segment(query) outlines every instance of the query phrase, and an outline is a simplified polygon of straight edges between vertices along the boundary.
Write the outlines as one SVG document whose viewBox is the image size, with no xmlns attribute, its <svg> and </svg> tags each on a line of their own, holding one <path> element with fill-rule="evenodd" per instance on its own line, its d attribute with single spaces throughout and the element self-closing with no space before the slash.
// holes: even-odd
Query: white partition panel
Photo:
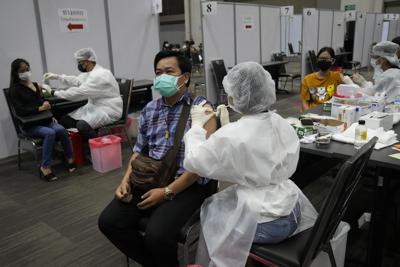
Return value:
<svg viewBox="0 0 400 267">
<path fill-rule="evenodd" d="M 318 44 L 318 21 L 319 13 L 317 9 L 311 8 L 306 8 L 308 9 L 303 9 L 302 40 L 302 78 L 310 72 L 307 64 L 308 52 L 310 50 L 314 50 L 317 54 Z"/>
<path fill-rule="evenodd" d="M 375 19 L 376 15 L 373 13 L 367 13 L 366 16 L 365 30 L 364 39 L 363 52 L 362 56 L 361 67 L 365 67 L 369 65 L 369 54 L 371 46 L 373 42 L 373 38 L 375 23 Z"/>
<path fill-rule="evenodd" d="M 375 43 L 380 42 L 382 38 L 383 20 L 383 14 L 375 14 L 375 22 L 373 38 L 373 42 Z"/>
<path fill-rule="evenodd" d="M 293 48 L 294 52 L 301 52 L 299 42 L 301 42 L 302 34 L 302 15 L 295 15 L 291 17 L 290 36 L 290 41 L 293 45 Z"/>
<path fill-rule="evenodd" d="M 344 43 L 345 25 L 345 12 L 341 11 L 334 11 L 333 19 L 332 34 L 332 42 L 331 46 L 335 51 L 339 48 L 344 47 Z"/>
<path fill-rule="evenodd" d="M 318 50 L 322 48 L 322 47 L 331 46 L 332 39 L 332 35 L 333 15 L 333 11 L 325 10 L 321 10 L 319 11 L 318 32 Z"/>
<path fill-rule="evenodd" d="M 395 20 L 389 22 L 389 27 L 388 40 L 390 41 L 398 35 L 396 35 L 397 33 L 397 21 Z"/>
<path fill-rule="evenodd" d="M 261 58 L 260 51 L 260 27 L 259 14 L 260 10 L 259 6 L 249 5 L 235 4 L 235 17 L 236 51 L 236 63 L 247 61 L 251 61 L 260 62 Z"/>
<path fill-rule="evenodd" d="M 364 42 L 364 34 L 366 18 L 366 14 L 358 12 L 357 15 L 355 30 L 354 38 L 353 57 L 353 61 L 357 61 L 360 62 L 362 61 Z"/>
<path fill-rule="evenodd" d="M 152 2 L 147 0 L 124 0 L 114 1 L 108 0 L 108 7 L 109 11 L 112 51 L 114 66 L 114 73 L 116 77 L 121 77 L 139 79 L 151 79 L 154 77 L 153 62 L 155 54 L 160 51 L 159 40 L 159 26 L 158 15 L 152 14 Z"/>
<path fill-rule="evenodd" d="M 204 47 L 204 55 L 205 77 L 207 92 L 207 98 L 215 104 L 217 101 L 217 89 L 215 86 L 215 82 L 211 71 L 210 60 L 223 59 L 226 67 L 231 67 L 235 65 L 235 47 L 234 18 L 234 5 L 227 3 L 228 4 L 218 3 L 217 13 L 213 14 L 203 14 L 202 17 L 203 37 Z M 201 3 L 204 5 L 207 3 Z"/>
<path fill-rule="evenodd" d="M 36 26 L 36 20 L 35 9 L 32 1 L 20 0 L 14 0 L 12 1 L 2 1 L 0 11 L 0 33 L 2 38 L 0 48 L 0 81 L 1 85 L 0 98 L 0 158 L 4 158 L 16 154 L 17 148 L 17 141 L 16 134 L 2 89 L 9 87 L 10 79 L 10 66 L 12 61 L 17 58 L 24 58 L 29 62 L 31 67 L 34 81 L 40 81 L 43 74 L 42 61 L 39 42 L 39 33 Z"/>
<path fill-rule="evenodd" d="M 277 53 L 281 51 L 280 40 L 281 31 L 280 30 L 280 8 L 268 7 L 261 7 L 261 19 L 260 17 L 262 27 L 261 28 L 261 61 L 263 62 L 270 61 L 273 53 Z"/>
<path fill-rule="evenodd" d="M 76 62 L 73 57 L 73 53 L 80 48 L 91 47 L 95 50 L 98 57 L 98 63 L 106 68 L 110 68 L 110 62 L 106 21 L 104 2 L 96 0 L 88 0 L 84 1 L 78 0 L 71 0 L 67 1 L 61 0 L 39 0 L 39 6 L 42 29 L 48 70 L 52 72 L 60 73 L 73 74 L 79 73 Z M 78 32 L 69 32 L 62 28 L 60 21 L 59 10 L 64 8 L 83 9 L 87 11 L 87 22 L 88 28 Z"/>
<path fill-rule="evenodd" d="M 290 29 L 291 25 L 290 20 L 291 22 L 291 17 L 289 16 L 282 16 L 280 17 L 281 23 L 281 27 L 280 42 L 281 46 L 280 51 L 286 53 L 284 54 L 288 54 L 289 53 L 288 48 L 288 43 L 290 39 Z"/>
<path fill-rule="evenodd" d="M 396 37 L 400 36 L 400 20 L 398 20 L 397 23 Z"/>
</svg>

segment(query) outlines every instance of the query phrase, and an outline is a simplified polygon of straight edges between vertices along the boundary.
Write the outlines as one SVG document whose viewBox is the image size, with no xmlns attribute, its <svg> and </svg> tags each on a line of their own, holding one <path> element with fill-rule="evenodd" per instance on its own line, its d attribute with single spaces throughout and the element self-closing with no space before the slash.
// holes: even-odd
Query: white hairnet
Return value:
<svg viewBox="0 0 400 267">
<path fill-rule="evenodd" d="M 276 101 L 275 88 L 275 83 L 269 72 L 265 70 L 259 63 L 253 62 L 243 62 L 233 67 L 223 79 L 223 85 L 226 93 L 233 98 L 233 108 L 239 112 L 245 114 L 253 114 L 260 113 L 268 109 Z"/>
<path fill-rule="evenodd" d="M 84 48 L 77 50 L 74 54 L 74 56 L 77 61 L 82 60 L 87 60 L 95 62 L 97 61 L 97 57 L 93 49 L 91 48 Z"/>
<path fill-rule="evenodd" d="M 400 46 L 395 43 L 388 41 L 383 41 L 378 43 L 372 48 L 372 50 L 371 55 L 376 56 L 378 56 L 384 58 L 388 60 L 392 66 L 399 66 L 399 60 L 396 53 Z"/>
</svg>

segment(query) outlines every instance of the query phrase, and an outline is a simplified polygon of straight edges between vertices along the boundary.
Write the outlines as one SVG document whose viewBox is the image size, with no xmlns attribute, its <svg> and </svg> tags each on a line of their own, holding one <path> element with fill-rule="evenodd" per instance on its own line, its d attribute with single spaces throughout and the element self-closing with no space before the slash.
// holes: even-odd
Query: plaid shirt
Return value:
<svg viewBox="0 0 400 267">
<path fill-rule="evenodd" d="M 167 104 L 164 97 L 159 98 L 148 103 L 142 111 L 140 115 L 138 131 L 137 141 L 133 149 L 134 152 L 141 152 L 144 147 L 148 145 L 150 158 L 161 159 L 173 144 L 174 137 L 184 102 L 188 103 L 190 105 L 191 100 L 188 92 L 186 91 L 179 101 L 172 106 Z M 177 157 L 178 163 L 178 170 L 176 174 L 176 178 L 186 171 L 183 167 L 184 154 L 185 148 L 183 140 L 182 139 Z M 206 98 L 199 96 L 193 100 L 192 105 L 200 104 Z M 191 125 L 191 117 L 189 116 L 185 130 L 185 134 L 190 129 Z M 203 184 L 207 183 L 209 179 L 199 178 L 198 183 Z M 170 134 L 168 139 L 166 135 L 167 131 Z M 208 101 L 207 103 L 211 105 Z"/>
</svg>

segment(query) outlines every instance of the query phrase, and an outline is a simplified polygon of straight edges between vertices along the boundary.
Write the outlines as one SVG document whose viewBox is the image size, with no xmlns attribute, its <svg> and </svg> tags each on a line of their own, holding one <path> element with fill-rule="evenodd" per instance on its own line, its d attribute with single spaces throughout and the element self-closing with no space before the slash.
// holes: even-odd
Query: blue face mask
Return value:
<svg viewBox="0 0 400 267">
<path fill-rule="evenodd" d="M 158 76 L 155 78 L 153 83 L 156 91 L 158 91 L 162 96 L 167 97 L 173 96 L 173 95 L 177 93 L 179 89 L 183 84 L 182 85 L 178 87 L 177 85 L 178 79 L 182 76 L 176 76 L 165 74 L 161 74 L 163 75 Z"/>
</svg>

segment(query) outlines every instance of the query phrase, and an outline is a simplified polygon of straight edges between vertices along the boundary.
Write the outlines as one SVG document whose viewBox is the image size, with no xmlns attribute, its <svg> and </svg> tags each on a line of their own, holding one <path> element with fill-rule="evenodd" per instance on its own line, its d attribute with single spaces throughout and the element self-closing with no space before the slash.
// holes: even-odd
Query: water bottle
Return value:
<svg viewBox="0 0 400 267">
<path fill-rule="evenodd" d="M 361 148 L 366 142 L 367 144 L 367 128 L 365 125 L 365 121 L 363 120 L 359 120 L 358 125 L 355 130 L 355 138 L 354 147 L 357 149 Z"/>
</svg>

